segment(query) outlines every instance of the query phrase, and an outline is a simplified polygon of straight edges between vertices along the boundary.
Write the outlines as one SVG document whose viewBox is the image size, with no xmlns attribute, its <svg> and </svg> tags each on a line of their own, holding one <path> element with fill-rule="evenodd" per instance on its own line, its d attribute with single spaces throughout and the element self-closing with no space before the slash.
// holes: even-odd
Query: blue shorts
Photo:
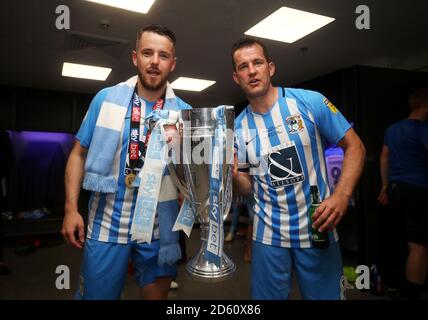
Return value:
<svg viewBox="0 0 428 320">
<path fill-rule="evenodd" d="M 288 298 L 291 289 L 292 273 L 294 268 L 301 294 L 303 299 L 318 300 L 335 300 L 344 299 L 344 283 L 342 263 L 339 245 L 333 241 L 327 249 L 305 248 L 306 249 L 294 248 L 285 248 L 267 245 L 253 241 L 252 248 L 251 289 L 251 294 L 253 299 L 262 300 L 284 300 Z"/>
<path fill-rule="evenodd" d="M 120 299 L 127 273 L 129 260 L 133 261 L 134 271 L 134 275 L 139 286 L 142 287 L 155 281 L 157 277 L 175 277 L 177 273 L 176 265 L 170 266 L 158 266 L 157 261 L 160 244 L 158 240 L 153 240 L 150 245 L 146 243 L 142 244 L 134 243 L 122 244 L 102 242 L 90 239 L 86 239 L 83 252 L 83 256 L 77 290 L 75 295 L 75 299 L 80 300 L 107 300 Z"/>
</svg>

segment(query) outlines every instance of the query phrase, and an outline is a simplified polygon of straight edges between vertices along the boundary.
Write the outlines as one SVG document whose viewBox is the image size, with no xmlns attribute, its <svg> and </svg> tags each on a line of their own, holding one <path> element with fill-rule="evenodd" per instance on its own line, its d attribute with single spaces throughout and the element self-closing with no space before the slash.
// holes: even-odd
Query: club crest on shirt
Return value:
<svg viewBox="0 0 428 320">
<path fill-rule="evenodd" d="M 305 180 L 304 174 L 298 153 L 295 145 L 294 144 L 287 146 L 278 146 L 281 148 L 275 148 L 267 155 L 268 171 L 269 176 L 271 180 L 271 185 L 275 188 L 279 188 L 285 186 L 294 184 L 299 183 Z"/>
<path fill-rule="evenodd" d="M 288 129 L 288 133 L 291 134 L 295 134 L 300 132 L 304 130 L 304 127 L 302 118 L 300 114 L 296 114 L 298 115 L 293 115 L 289 116 L 286 118 L 286 122 Z"/>
<path fill-rule="evenodd" d="M 337 113 L 338 111 L 338 109 L 326 98 L 325 97 L 323 101 L 325 105 L 326 103 L 326 105 L 333 113 Z"/>
</svg>

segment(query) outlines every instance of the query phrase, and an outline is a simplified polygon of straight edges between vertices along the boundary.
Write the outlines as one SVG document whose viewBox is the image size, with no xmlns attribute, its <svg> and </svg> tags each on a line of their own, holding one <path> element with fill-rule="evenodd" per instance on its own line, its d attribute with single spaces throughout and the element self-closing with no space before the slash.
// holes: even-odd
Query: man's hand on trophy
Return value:
<svg viewBox="0 0 428 320">
<path fill-rule="evenodd" d="M 179 138 L 179 133 L 177 129 L 176 125 L 165 125 L 164 128 L 166 140 L 168 144 L 170 143 L 174 144 L 178 142 L 179 142 L 180 136 Z"/>
<path fill-rule="evenodd" d="M 235 147 L 234 152 L 233 175 L 233 193 L 236 195 L 245 195 L 251 192 L 252 188 L 252 184 L 250 175 L 247 173 L 243 172 L 239 172 L 238 167 L 238 157 L 236 148 Z"/>
<path fill-rule="evenodd" d="M 184 180 L 184 170 L 181 161 L 182 161 L 180 149 L 180 136 L 178 131 L 176 125 L 165 125 L 164 128 L 166 142 L 168 143 L 168 157 L 171 157 L 173 150 L 175 161 L 170 158 L 175 166 L 175 170 L 176 174 L 179 179 Z"/>
</svg>

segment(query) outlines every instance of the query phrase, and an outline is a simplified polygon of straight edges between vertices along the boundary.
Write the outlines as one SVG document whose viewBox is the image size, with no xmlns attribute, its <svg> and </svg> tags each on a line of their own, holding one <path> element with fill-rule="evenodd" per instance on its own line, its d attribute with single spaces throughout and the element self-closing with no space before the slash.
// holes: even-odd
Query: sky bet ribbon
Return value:
<svg viewBox="0 0 428 320">
<path fill-rule="evenodd" d="M 207 259 L 210 263 L 214 263 L 217 267 L 221 267 L 224 235 L 223 226 L 223 207 L 220 203 L 220 192 L 226 193 L 225 192 L 226 185 L 221 188 L 224 153 L 226 150 L 226 129 L 225 112 L 226 106 L 218 106 L 213 112 L 213 116 L 217 122 L 217 126 L 214 137 L 212 139 L 213 152 L 212 153 L 212 162 L 210 165 L 210 181 L 209 230 L 206 252 Z M 222 198 L 224 204 L 224 195 Z"/>
<path fill-rule="evenodd" d="M 183 230 L 187 236 L 188 237 L 190 237 L 191 232 L 193 228 L 194 223 L 196 214 L 195 215 L 195 211 L 192 207 L 188 199 L 184 198 L 183 204 L 180 210 L 175 223 L 172 230 L 175 231 Z"/>
<path fill-rule="evenodd" d="M 152 131 L 146 153 L 145 160 L 143 167 L 134 183 L 138 183 L 139 187 L 134 215 L 131 228 L 131 239 L 140 243 L 143 242 L 151 243 L 152 234 L 159 195 L 162 179 L 166 164 L 166 158 L 168 150 L 167 144 L 164 133 L 164 125 L 175 124 L 178 118 L 178 113 L 170 110 L 153 110 L 145 120 L 148 121 L 155 121 L 156 124 Z"/>
</svg>

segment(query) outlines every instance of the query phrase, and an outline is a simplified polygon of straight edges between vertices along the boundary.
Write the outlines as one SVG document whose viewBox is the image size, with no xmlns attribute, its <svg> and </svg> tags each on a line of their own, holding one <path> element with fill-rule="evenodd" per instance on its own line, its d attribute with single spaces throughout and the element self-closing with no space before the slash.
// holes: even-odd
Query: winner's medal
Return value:
<svg viewBox="0 0 428 320">
<path fill-rule="evenodd" d="M 137 176 L 138 170 L 142 168 L 140 163 L 139 165 L 140 157 L 144 160 L 144 157 L 150 136 L 151 127 L 146 134 L 145 145 L 140 145 L 140 131 L 141 109 L 141 102 L 139 98 L 135 89 L 133 98 L 132 103 L 132 108 L 130 126 L 130 134 L 128 150 L 129 163 L 130 164 L 126 163 L 126 170 L 130 173 L 125 176 L 125 181 L 126 187 L 130 189 L 134 188 L 133 183 Z M 159 109 L 163 109 L 163 104 L 165 100 L 165 92 L 162 97 L 158 99 L 156 103 L 153 107 L 153 110 Z"/>
<path fill-rule="evenodd" d="M 127 188 L 132 189 L 133 187 L 132 185 L 136 177 L 137 176 L 133 173 L 131 173 L 127 175 L 125 179 L 125 183 L 127 187 Z"/>
</svg>

